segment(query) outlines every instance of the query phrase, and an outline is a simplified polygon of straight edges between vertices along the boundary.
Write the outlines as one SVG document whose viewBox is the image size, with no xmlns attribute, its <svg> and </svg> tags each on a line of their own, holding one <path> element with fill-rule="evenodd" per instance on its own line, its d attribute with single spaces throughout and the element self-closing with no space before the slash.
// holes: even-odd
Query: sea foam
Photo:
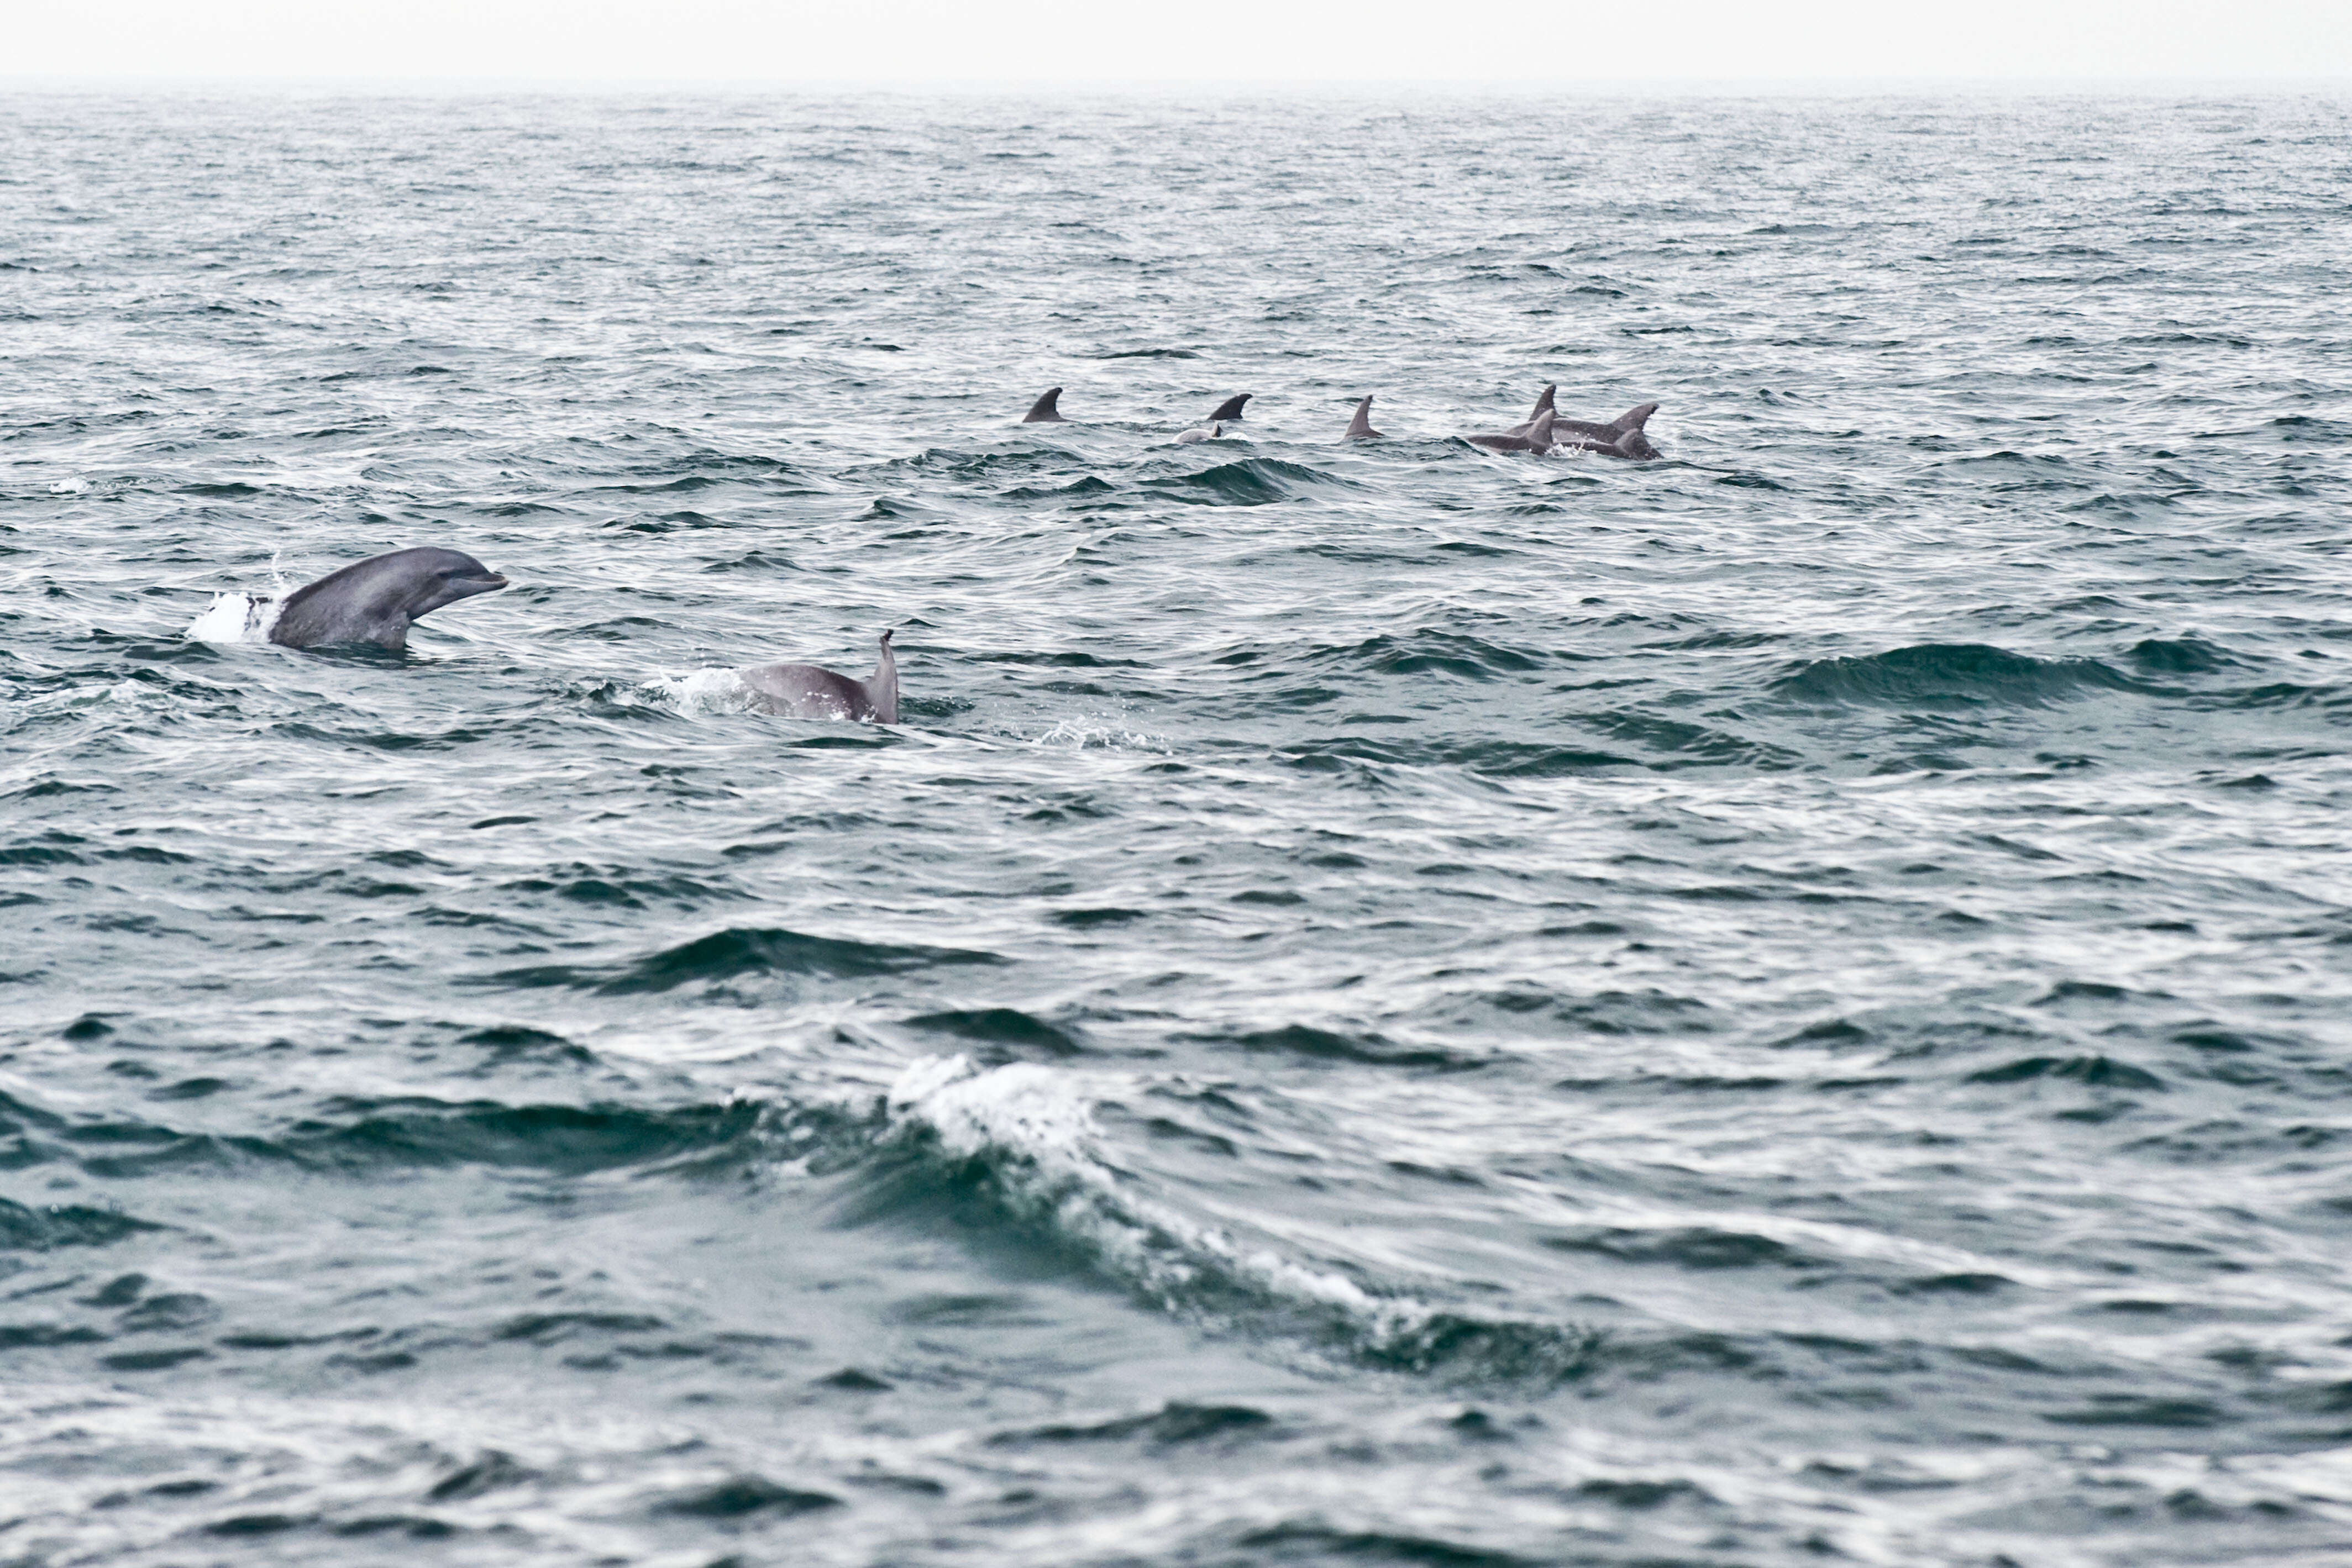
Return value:
<svg viewBox="0 0 2352 1568">
<path fill-rule="evenodd" d="M 283 609 L 283 600 L 240 593 L 216 594 L 209 606 L 193 620 L 183 633 L 191 640 L 215 643 L 266 643 Z"/>
</svg>

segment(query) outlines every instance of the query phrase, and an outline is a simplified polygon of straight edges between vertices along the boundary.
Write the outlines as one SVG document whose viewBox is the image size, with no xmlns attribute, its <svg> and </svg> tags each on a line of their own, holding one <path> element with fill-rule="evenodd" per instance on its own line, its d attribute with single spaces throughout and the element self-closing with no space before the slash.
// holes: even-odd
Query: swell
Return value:
<svg viewBox="0 0 2352 1568">
<path fill-rule="evenodd" d="M 1181 1203 L 1104 1162 L 1090 1106 L 1055 1070 L 1029 1061 L 982 1069 L 963 1056 L 918 1061 L 890 1089 L 871 1156 L 863 1164 L 847 1212 L 854 1224 L 898 1220 L 946 1207 L 961 1215 L 959 1223 L 1016 1232 L 1117 1284 L 1152 1308 L 1225 1331 L 1287 1340 L 1314 1355 L 1394 1372 L 1542 1386 L 1573 1379 L 1591 1371 L 1605 1337 L 1580 1323 L 1478 1319 L 1440 1308 L 1335 1269 L 1298 1263 L 1267 1242 L 1189 1215 Z"/>
<path fill-rule="evenodd" d="M 1825 1386 L 1844 1386 L 1909 1416 L 1920 1429 L 1997 1427 L 2025 1441 L 2072 1428 L 2244 1428 L 2251 1442 L 2273 1440 L 2308 1422 L 2317 1393 L 2233 1379 L 2225 1367 L 2125 1365 L 2085 1341 L 2037 1340 L 2014 1349 L 1972 1315 L 1982 1303 L 2002 1304 L 2029 1288 L 2000 1273 L 1828 1255 L 1811 1245 L 1723 1224 L 1557 1224 L 1537 1240 L 1544 1249 L 1622 1281 L 1628 1271 L 1772 1276 L 1792 1289 L 1836 1283 L 1912 1305 L 1869 1339 L 1785 1324 L 1732 1331 L 1664 1319 L 1633 1320 L 1606 1297 L 1584 1298 L 1602 1317 L 1487 1310 L 1451 1298 L 1452 1289 L 1383 1278 L 1357 1263 L 1299 1258 L 1289 1245 L 1207 1218 L 1181 1195 L 1115 1156 L 1077 1079 L 1037 1061 L 983 1068 L 961 1056 L 915 1062 L 887 1092 L 882 1117 L 838 1151 L 850 1169 L 847 1224 L 903 1223 L 946 1218 L 961 1236 L 1019 1238 L 1119 1287 L 1150 1308 L 1258 1344 L 1289 1346 L 1283 1359 L 1528 1396 L 1572 1384 L 1591 1396 L 1648 1401 L 1658 1384 L 1686 1379 L 1691 1398 L 1719 1399 L 1727 1378 L 1810 1405 Z M 2035 1063 L 2018 1069 L 2133 1085 L 2077 1063 Z M 1163 1134 L 1231 1160 L 1232 1144 L 1171 1125 Z"/>
<path fill-rule="evenodd" d="M 1808 663 L 1774 680 L 1769 688 L 1777 695 L 1808 705 L 1872 704 L 1920 708 L 1965 708 L 1995 706 L 2039 706 L 2095 691 L 2154 693 L 2162 689 L 2126 674 L 2096 659 L 2043 660 L 1984 644 L 1930 644 L 1899 648 L 1877 654 L 1839 657 Z"/>
<path fill-rule="evenodd" d="M 1005 961 L 996 955 L 971 950 L 816 936 L 780 928 L 729 928 L 653 952 L 623 964 L 602 966 L 542 966 L 499 972 L 471 983 L 483 986 L 583 988 L 608 996 L 662 993 L 692 984 L 718 984 L 747 977 L 782 977 L 851 978 L 882 976 L 938 966 L 995 965 Z"/>
<path fill-rule="evenodd" d="M 67 1165 L 90 1178 L 121 1182 L 182 1173 L 278 1170 L 351 1176 L 394 1171 L 478 1167 L 566 1178 L 625 1168 L 688 1172 L 740 1168 L 757 1160 L 778 1139 L 836 1114 L 821 1107 L 774 1106 L 749 1099 L 651 1107 L 608 1102 L 513 1104 L 493 1100 L 452 1102 L 424 1096 L 328 1098 L 309 1113 L 264 1133 L 195 1131 L 117 1113 L 69 1116 L 0 1094 L 0 1134 L 13 1167 Z M 144 1223 L 103 1210 L 12 1210 L 0 1215 L 0 1230 L 14 1246 L 36 1247 L 117 1240 Z"/>
</svg>

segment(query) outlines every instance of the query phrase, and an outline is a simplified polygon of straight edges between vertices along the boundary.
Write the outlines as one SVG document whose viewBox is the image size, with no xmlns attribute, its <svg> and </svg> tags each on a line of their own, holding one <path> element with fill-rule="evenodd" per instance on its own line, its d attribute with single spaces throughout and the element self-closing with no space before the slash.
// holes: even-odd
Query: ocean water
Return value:
<svg viewBox="0 0 2352 1568">
<path fill-rule="evenodd" d="M 2352 1562 L 2352 97 L 828 97 L 16 94 L 0 120 L 0 1560 L 12 1564 L 401 1563 L 2095 1565 Z M 420 543 L 467 549 L 515 582 L 423 622 L 404 656 L 262 642 L 271 596 L 372 553 Z M 862 673 L 896 627 L 904 723 L 814 724 L 751 712 L 731 667 L 796 659 Z M 1515 422 L 1546 382 L 1587 419 L 1654 399 L 1658 464 L 1487 455 L 1456 437 Z M 1180 447 L 1173 436 L 1234 392 L 1256 395 L 1231 439 Z M 1366 392 L 1387 442 L 1339 442 Z M 1071 425 L 1015 423 L 1055 383 Z"/>
</svg>

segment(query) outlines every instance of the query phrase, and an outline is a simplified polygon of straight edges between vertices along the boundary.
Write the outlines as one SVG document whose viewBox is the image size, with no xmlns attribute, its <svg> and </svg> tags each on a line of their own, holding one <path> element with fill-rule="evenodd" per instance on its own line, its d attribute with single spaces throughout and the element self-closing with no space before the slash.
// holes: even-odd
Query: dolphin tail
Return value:
<svg viewBox="0 0 2352 1568">
<path fill-rule="evenodd" d="M 1612 423 L 1611 428 L 1620 434 L 1642 431 L 1647 420 L 1660 405 L 1654 402 L 1642 404 L 1629 411 Z"/>
<path fill-rule="evenodd" d="M 1218 406 L 1209 416 L 1208 422 L 1212 423 L 1243 419 L 1243 405 L 1252 398 L 1255 394 L 1242 393 L 1228 399 Z"/>
<path fill-rule="evenodd" d="M 885 629 L 878 640 L 877 665 L 873 676 L 862 683 L 879 723 L 891 724 L 898 723 L 898 684 L 895 657 L 892 648 L 893 629 Z"/>
<path fill-rule="evenodd" d="M 1374 398 L 1368 394 L 1358 404 L 1344 438 L 1349 440 L 1373 439 L 1381 438 L 1381 434 L 1372 428 L 1370 420 L 1370 411 Z"/>
<path fill-rule="evenodd" d="M 1024 417 L 1022 423 L 1066 422 L 1065 417 L 1058 413 L 1057 401 L 1064 388 L 1058 386 L 1048 390 L 1038 399 Z"/>
</svg>

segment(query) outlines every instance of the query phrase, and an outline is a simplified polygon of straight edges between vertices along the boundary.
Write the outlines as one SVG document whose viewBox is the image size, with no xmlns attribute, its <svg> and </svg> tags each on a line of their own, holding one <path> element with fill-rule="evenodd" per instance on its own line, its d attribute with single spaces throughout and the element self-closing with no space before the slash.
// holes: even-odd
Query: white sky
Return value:
<svg viewBox="0 0 2352 1568">
<path fill-rule="evenodd" d="M 0 78 L 388 78 L 740 81 L 1498 80 L 2045 78 L 2352 78 L 2352 0 L 1550 0 L 1526 5 L 1400 0 L 1170 0 L 1150 5 L 1074 0 L 15 0 L 0 27 Z"/>
</svg>

